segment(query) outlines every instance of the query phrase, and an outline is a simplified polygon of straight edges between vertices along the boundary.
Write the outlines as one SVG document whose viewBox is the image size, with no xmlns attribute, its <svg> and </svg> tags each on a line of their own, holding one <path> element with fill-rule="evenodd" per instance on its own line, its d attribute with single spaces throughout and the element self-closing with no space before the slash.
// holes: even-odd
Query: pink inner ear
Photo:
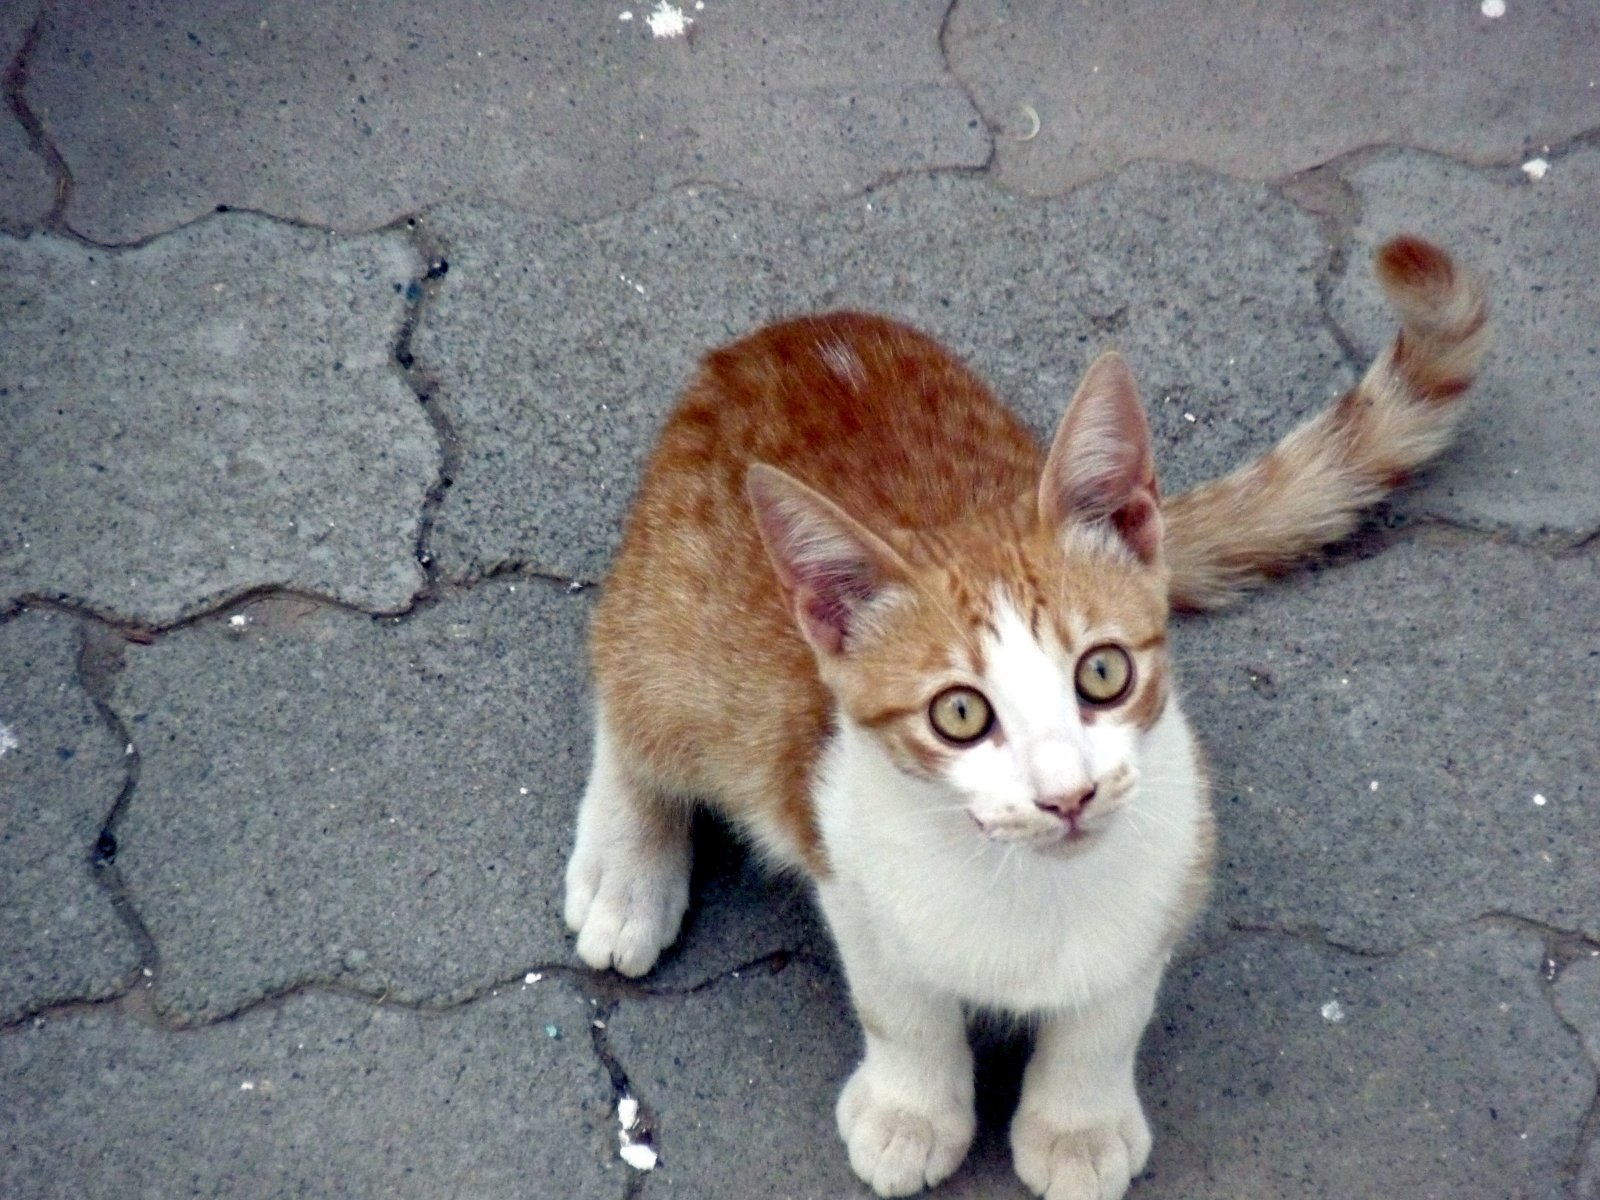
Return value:
<svg viewBox="0 0 1600 1200">
<path fill-rule="evenodd" d="M 821 653 L 841 653 L 858 614 L 881 589 L 899 561 L 894 552 L 825 497 L 774 468 L 757 463 L 747 474 L 747 490 L 761 535 L 780 582 L 790 594 L 798 626 L 810 644 Z"/>
<path fill-rule="evenodd" d="M 1139 490 L 1124 505 L 1113 512 L 1112 522 L 1119 535 L 1143 562 L 1152 562 L 1160 553 L 1163 534 L 1163 525 L 1153 479 L 1150 490 Z"/>
<path fill-rule="evenodd" d="M 1040 485 L 1039 510 L 1042 521 L 1060 528 L 1069 523 L 1105 521 L 1142 561 L 1152 561 L 1160 552 L 1162 523 L 1153 454 L 1148 427 L 1131 370 L 1119 354 L 1107 351 L 1091 365 L 1064 416 L 1053 443 Z"/>
</svg>

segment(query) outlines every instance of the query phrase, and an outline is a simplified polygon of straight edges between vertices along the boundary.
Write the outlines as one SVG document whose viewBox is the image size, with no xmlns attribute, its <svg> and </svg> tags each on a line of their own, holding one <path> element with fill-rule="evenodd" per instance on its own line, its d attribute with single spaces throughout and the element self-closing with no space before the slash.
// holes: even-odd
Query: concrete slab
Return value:
<svg viewBox="0 0 1600 1200">
<path fill-rule="evenodd" d="M 692 995 L 623 1002 L 607 1021 L 607 1046 L 627 1073 L 629 1090 L 646 1109 L 652 1143 L 662 1159 L 648 1182 L 650 1197 L 764 1196 L 802 1197 L 871 1195 L 855 1179 L 834 1128 L 833 1104 L 859 1053 L 859 1038 L 842 979 L 826 966 L 802 958 L 784 964 L 780 971 L 760 967 Z"/>
<path fill-rule="evenodd" d="M 27 132 L 8 104 L 0 116 L 0 231 L 17 232 L 36 225 L 47 217 L 55 198 L 55 178 L 44 158 L 35 152 Z M 37 4 L 19 3 L 0 8 L 0 73 L 10 73 L 35 21 Z M 10 78 L 5 83 L 9 100 Z"/>
<path fill-rule="evenodd" d="M 1558 1011 L 1564 1020 L 1580 1034 L 1591 1061 L 1600 1069 L 1600 950 L 1589 949 L 1563 970 L 1554 988 L 1554 997 Z"/>
<path fill-rule="evenodd" d="M 1415 1197 L 1419 1200 L 1500 1200 L 1511 1195 L 1552 1200 L 1568 1195 L 1563 1173 L 1594 1095 L 1595 1075 L 1552 1010 L 1541 977 L 1544 949 L 1539 941 L 1513 929 L 1480 924 L 1390 958 L 1371 959 L 1285 938 L 1242 937 L 1222 952 L 1171 973 L 1143 1058 L 1156 1140 L 1149 1175 L 1134 1192 L 1142 1200 L 1274 1200 L 1286 1196 Z"/>
<path fill-rule="evenodd" d="M 1563 1020 L 1580 1035 L 1591 1063 L 1600 1069 L 1600 949 L 1588 948 L 1581 957 L 1567 966 L 1554 985 L 1553 994 L 1557 1011 Z M 1587 1142 L 1579 1146 L 1574 1159 L 1579 1165 L 1574 1194 L 1581 1200 L 1591 1200 L 1600 1195 L 1600 1127 L 1592 1116 L 1586 1130 Z M 1596 1095 L 1596 1112 L 1600 1112 L 1600 1095 Z"/>
<path fill-rule="evenodd" d="M 1156 1153 L 1135 1194 L 1150 1198 L 1275 1198 L 1287 1195 L 1404 1195 L 1422 1198 L 1501 1197 L 1514 1186 L 1530 1197 L 1560 1196 L 1562 1171 L 1592 1095 L 1595 1079 L 1543 994 L 1543 946 L 1527 935 L 1490 926 L 1470 929 L 1392 958 L 1373 959 L 1283 937 L 1244 936 L 1215 954 L 1173 968 L 1141 1060 L 1142 1087 L 1156 1132 Z M 650 1181 L 651 1196 L 864 1196 L 833 1130 L 832 1105 L 858 1054 L 858 1038 L 836 970 L 802 959 L 728 978 L 692 995 L 624 1001 L 608 1022 L 607 1041 L 643 1106 L 661 1165 Z M 1024 1054 L 1018 1042 L 980 1035 L 980 1079 L 990 1084 L 978 1142 L 970 1159 L 938 1194 L 960 1198 L 1028 1195 L 1011 1173 L 1004 1135 Z"/>
<path fill-rule="evenodd" d="M 559 882 L 588 758 L 588 712 L 579 675 L 586 599 L 543 581 L 500 580 L 397 624 L 286 599 L 247 606 L 130 651 L 113 702 L 141 754 L 140 782 L 116 828 L 122 877 L 160 952 L 154 1004 L 175 1023 L 206 1022 L 307 982 L 330 982 L 400 1002 L 438 1004 L 459 1000 L 539 964 L 572 962 L 560 911 Z"/>
<path fill-rule="evenodd" d="M 668 951 L 642 984 L 651 991 L 681 991 L 696 987 L 747 964 L 797 954 L 825 960 L 832 953 L 831 939 L 813 901 L 809 885 L 799 877 L 778 875 L 761 867 L 726 828 L 704 816 L 696 824 L 690 908 L 677 944 Z"/>
<path fill-rule="evenodd" d="M 1429 506 L 1452 521 L 1576 542 L 1600 527 L 1600 409 L 1595 402 L 1595 364 L 1600 358 L 1600 323 L 1595 320 L 1592 263 L 1600 258 L 1600 149 L 1577 149 L 1554 158 L 1548 174 L 1536 182 L 1516 168 L 1480 172 L 1419 154 L 1384 154 L 1348 173 L 1362 210 L 1353 238 L 1360 251 L 1333 295 L 1331 310 L 1362 347 L 1374 348 L 1384 333 L 1378 298 L 1357 266 L 1381 239 L 1397 228 L 1417 229 L 1460 249 L 1490 280 L 1497 343 L 1474 400 L 1461 450 L 1438 468 Z"/>
<path fill-rule="evenodd" d="M 693 36 L 669 41 L 653 38 L 645 20 L 651 4 L 502 6 L 483 1 L 444 8 L 418 0 L 258 9 L 205 3 L 128 4 L 115 11 L 81 0 L 52 6 L 30 73 L 29 100 L 70 166 L 75 185 L 67 217 L 74 229 L 100 242 L 127 242 L 175 226 L 222 202 L 347 231 L 372 228 L 452 197 L 473 197 L 526 210 L 588 220 L 690 179 L 708 179 L 782 198 L 845 195 L 897 171 L 983 165 L 990 151 L 987 133 L 961 87 L 946 71 L 937 41 L 946 0 L 919 0 L 852 11 L 770 0 L 689 8 Z"/>
<path fill-rule="evenodd" d="M 426 1013 L 329 994 L 306 994 L 205 1029 L 178 1033 L 160 1029 L 119 1006 L 59 1015 L 0 1033 L 0 1145 L 0 1192 L 17 1200 L 119 1200 L 131 1196 L 469 1195 L 494 1200 L 535 1196 L 614 1197 L 622 1193 L 625 1167 L 606 1162 L 614 1140 L 610 1081 L 589 1046 L 589 1002 L 573 988 L 547 979 L 533 986 L 517 985 L 449 1013 Z"/>
<path fill-rule="evenodd" d="M 1600 771 L 1600 744 L 1583 734 L 1600 680 L 1600 553 L 1560 557 L 1457 533 L 1419 531 L 1373 558 L 1286 580 L 1236 613 L 1182 624 L 1175 638 L 1191 717 L 1211 753 L 1222 838 L 1213 921 L 1319 932 L 1339 944 L 1389 951 L 1490 912 L 1513 913 L 1563 929 L 1600 937 L 1600 892 L 1594 884 L 1590 849 L 1600 841 L 1600 811 L 1591 801 L 1592 781 Z"/>
<path fill-rule="evenodd" d="M 419 362 L 441 381 L 438 397 L 456 436 L 460 459 L 429 544 L 445 576 L 471 580 L 506 562 L 527 562 L 554 574 L 594 578 L 609 561 L 645 450 L 701 354 L 773 317 L 829 307 L 867 307 L 899 316 L 932 332 L 969 360 L 1042 436 L 1053 429 L 1083 369 L 1097 351 L 1116 344 L 1130 356 L 1146 393 L 1168 487 L 1198 480 L 1258 452 L 1303 416 L 1334 398 L 1354 378 L 1324 322 L 1315 284 L 1326 253 L 1313 220 L 1267 190 L 1191 169 L 1145 166 L 1049 203 L 1018 201 L 979 179 L 949 177 L 902 179 L 863 198 L 820 210 L 776 207 L 710 189 L 683 190 L 616 217 L 577 227 L 473 208 L 445 208 L 430 217 L 429 233 L 446 244 L 452 266 L 412 343 Z"/>
<path fill-rule="evenodd" d="M 125 989 L 140 968 L 140 949 L 94 878 L 92 863 L 98 839 L 127 778 L 124 749 L 77 683 L 77 622 L 61 614 L 30 610 L 0 624 L 0 881 L 0 998 L 0 1025 L 64 1001 L 104 999 Z"/>
<path fill-rule="evenodd" d="M 1600 43 L 1600 11 L 1584 3 L 1510 7 L 1504 19 L 1486 19 L 1475 2 L 1443 5 L 1417 0 L 1375 6 L 1351 0 L 1307 6 L 1285 0 L 1247 6 L 1159 0 L 1057 0 L 1049 4 L 1015 4 L 1004 0 L 964 0 L 954 8 L 945 42 L 952 69 L 967 85 L 996 137 L 995 173 L 1004 184 L 1030 194 L 1052 195 L 1142 159 L 1192 162 L 1253 180 L 1278 178 L 1373 144 L 1404 144 L 1480 163 L 1505 162 L 1533 146 L 1559 143 L 1600 124 L 1600 91 L 1594 58 L 1578 49 Z"/>
<path fill-rule="evenodd" d="M 424 581 L 415 554 L 422 500 L 435 477 L 439 452 L 429 419 L 390 361 L 407 301 L 401 293 L 422 268 L 407 241 L 396 234 L 346 240 L 242 214 L 203 221 L 134 251 L 104 251 L 50 236 L 0 240 L 0 272 L 9 282 L 0 300 L 0 392 L 8 417 L 0 427 L 0 456 L 8 493 L 0 534 L 0 605 L 28 594 L 63 601 L 123 620 L 161 627 L 248 589 L 276 586 L 325 595 L 382 612 L 405 608 Z"/>
</svg>

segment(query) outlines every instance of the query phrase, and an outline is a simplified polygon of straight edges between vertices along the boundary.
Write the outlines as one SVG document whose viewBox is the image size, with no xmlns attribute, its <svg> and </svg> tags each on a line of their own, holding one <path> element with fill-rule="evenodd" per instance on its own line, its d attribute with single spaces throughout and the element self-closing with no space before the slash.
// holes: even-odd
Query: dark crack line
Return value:
<svg viewBox="0 0 1600 1200">
<path fill-rule="evenodd" d="M 100 610 L 67 597 L 28 593 L 9 599 L 0 610 L 0 625 L 4 625 L 32 610 L 54 612 L 112 630 L 129 643 L 149 646 L 170 635 L 236 615 L 261 601 L 300 602 L 312 610 L 332 610 L 375 623 L 398 625 L 437 605 L 473 591 L 480 586 L 508 578 L 525 580 L 573 594 L 593 588 L 598 581 L 538 570 L 516 561 L 496 565 L 491 571 L 466 583 L 443 580 L 402 610 L 373 611 L 335 597 L 276 584 L 264 584 L 227 596 L 170 622 L 154 624 Z"/>
<path fill-rule="evenodd" d="M 3 85 L 6 102 L 12 114 L 25 131 L 31 150 L 44 160 L 54 180 L 54 197 L 43 223 L 46 228 L 56 231 L 65 231 L 65 212 L 71 197 L 74 181 L 67 163 L 25 97 L 30 60 L 43 34 L 47 5 L 41 3 L 21 46 L 5 71 Z"/>
<path fill-rule="evenodd" d="M 141 977 L 153 986 L 160 969 L 160 952 L 116 865 L 117 846 L 116 829 L 135 795 L 141 772 L 141 757 L 132 734 L 113 707 L 112 692 L 115 679 L 123 668 L 123 643 L 113 632 L 87 623 L 81 627 L 76 682 L 90 700 L 102 722 L 124 748 L 124 779 L 118 794 L 85 857 L 96 882 L 137 947 L 140 964 L 139 975 L 131 979 L 124 995 L 132 991 Z"/>
<path fill-rule="evenodd" d="M 1600 1126 L 1600 1084 L 1596 1084 L 1596 1092 L 1576 1134 L 1574 1148 L 1563 1165 L 1563 1178 L 1570 1188 L 1574 1188 L 1593 1158 L 1600 1162 Z"/>
<path fill-rule="evenodd" d="M 1590 949 L 1600 949 L 1600 940 L 1579 930 L 1563 929 L 1517 913 L 1500 910 L 1487 910 L 1473 917 L 1442 925 L 1396 946 L 1372 947 L 1343 942 L 1316 926 L 1291 926 L 1229 919 L 1226 924 L 1230 934 L 1243 936 L 1260 935 L 1284 938 L 1372 961 L 1389 961 L 1422 950 L 1459 935 L 1486 928 L 1510 929 L 1538 940 L 1545 948 L 1545 964 L 1540 976 L 1548 981 L 1558 978 L 1560 969 Z M 1207 947 L 1203 958 L 1219 949 L 1229 940 Z M 1556 963 L 1556 971 L 1552 974 L 1548 966 Z"/>
<path fill-rule="evenodd" d="M 1532 186 L 1519 169 L 1530 155 L 1538 154 L 1554 163 L 1580 150 L 1600 146 L 1600 125 L 1551 143 L 1527 141 L 1517 151 L 1501 155 L 1491 154 L 1477 158 L 1408 143 L 1379 141 L 1363 143 L 1341 151 L 1320 162 L 1263 181 L 1274 190 L 1292 186 L 1295 181 L 1317 173 L 1332 172 L 1348 184 L 1349 175 L 1375 160 L 1394 154 L 1421 156 L 1465 170 L 1488 175 L 1501 175 L 1508 188 Z"/>
<path fill-rule="evenodd" d="M 470 580 L 459 584 L 464 590 L 470 590 L 480 584 L 507 577 L 538 580 L 565 586 L 569 592 L 576 592 L 599 585 L 599 580 L 580 576 L 569 576 L 562 573 L 544 570 L 526 560 L 518 559 L 508 559 L 493 563 L 474 574 Z"/>
<path fill-rule="evenodd" d="M 400 222 L 419 259 L 425 264 L 423 276 L 408 283 L 407 308 L 391 356 L 404 384 L 410 389 L 430 422 L 440 459 L 434 482 L 426 491 L 418 518 L 418 531 L 413 553 L 425 576 L 425 587 L 413 600 L 409 614 L 424 610 L 438 601 L 441 577 L 431 543 L 438 516 L 462 464 L 461 440 L 440 397 L 443 385 L 437 375 L 415 359 L 413 339 L 450 268 L 445 246 L 428 226 L 426 216 L 419 213 Z"/>
<path fill-rule="evenodd" d="M 17 598 L 14 607 L 0 615 L 0 625 L 30 609 L 51 611 L 113 630 L 127 642 L 142 645 L 154 644 L 161 637 L 216 620 L 225 615 L 264 600 L 298 601 L 316 609 L 331 609 L 369 620 L 395 620 L 407 615 L 410 609 L 393 612 L 376 612 L 330 596 L 276 584 L 262 584 L 206 603 L 195 611 L 167 623 L 150 623 L 96 608 L 64 595 L 24 594 Z"/>
<path fill-rule="evenodd" d="M 378 236 L 392 231 L 396 221 L 390 221 L 369 229 L 345 230 L 253 207 L 217 203 L 211 209 L 141 237 L 119 242 L 103 241 L 82 233 L 65 224 L 53 231 L 82 245 L 108 252 L 130 252 L 145 248 L 158 241 L 177 235 L 207 222 L 235 216 L 244 216 L 302 232 L 316 234 L 330 239 L 353 240 Z"/>
<path fill-rule="evenodd" d="M 1555 988 L 1561 972 L 1569 963 L 1559 963 L 1560 948 L 1547 946 L 1546 955 L 1547 968 L 1553 964 L 1557 969 L 1540 972 L 1545 984 L 1546 998 L 1558 1023 L 1572 1035 L 1579 1048 L 1580 1055 L 1589 1063 L 1591 1076 L 1595 1084 L 1594 1094 L 1575 1134 L 1573 1147 L 1562 1166 L 1563 1179 L 1570 1187 L 1582 1176 L 1591 1156 L 1591 1146 L 1600 1153 L 1600 1062 L 1591 1057 L 1582 1031 L 1566 1019 L 1556 999 Z"/>
<path fill-rule="evenodd" d="M 305 979 L 249 999 L 232 1008 L 189 1021 L 180 1014 L 157 1015 L 155 1025 L 173 1031 L 213 1026 L 245 1018 L 261 1010 L 271 1010 L 309 995 L 335 994 L 424 1016 L 442 1017 L 526 985 L 530 973 L 596 997 L 603 1006 L 613 1008 L 624 1001 L 647 1002 L 685 998 L 763 970 L 776 975 L 793 963 L 802 962 L 823 970 L 833 970 L 831 963 L 805 951 L 775 950 L 688 984 L 655 987 L 566 960 L 531 964 L 504 978 L 497 979 L 441 1001 L 394 998 L 394 985 L 384 982 L 364 984 L 334 977 Z M 142 966 L 153 973 L 142 978 L 153 985 L 159 977 L 159 955 L 132 902 L 125 899 L 127 915 L 137 922 L 137 933 L 148 949 Z M 29 1017 L 74 1011 L 87 1003 L 98 1005 L 127 998 L 127 991 L 103 1001 L 66 1000 L 30 1011 Z M 134 775 L 113 809 L 113 820 L 132 798 Z M 382 965 L 375 964 L 363 972 L 369 979 L 386 980 Z M 120 731 L 120 721 L 107 709 L 105 713 Z M 107 869 L 96 863 L 97 873 Z"/>
<path fill-rule="evenodd" d="M 597 1061 L 610 1080 L 613 1095 L 612 1112 L 616 1115 L 621 1099 L 629 1096 L 639 1104 L 638 1123 L 629 1131 L 632 1141 L 648 1144 L 659 1153 L 655 1135 L 660 1120 L 653 1106 L 640 1096 L 615 1052 L 611 1049 L 608 1036 L 608 1026 L 619 1006 L 619 1001 L 613 998 L 600 1007 L 590 1025 L 591 1049 Z M 623 1196 L 624 1200 L 640 1200 L 650 1174 L 628 1167 Z"/>
<path fill-rule="evenodd" d="M 960 0 L 951 0 L 940 20 L 936 36 L 936 44 L 943 69 L 966 99 L 984 133 L 987 144 L 987 151 L 984 162 L 979 167 L 951 168 L 952 173 L 990 175 L 994 173 L 998 160 L 998 128 L 991 124 L 977 98 L 973 89 L 952 64 L 949 46 L 949 35 Z"/>
</svg>

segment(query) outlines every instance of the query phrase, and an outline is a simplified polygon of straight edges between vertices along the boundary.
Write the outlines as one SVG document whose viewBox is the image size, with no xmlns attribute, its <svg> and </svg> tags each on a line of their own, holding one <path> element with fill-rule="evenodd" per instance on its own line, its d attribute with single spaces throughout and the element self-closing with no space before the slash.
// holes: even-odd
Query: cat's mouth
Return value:
<svg viewBox="0 0 1600 1200">
<path fill-rule="evenodd" d="M 1046 822 L 1036 820 L 999 817 L 986 820 L 969 810 L 967 814 L 982 835 L 990 841 L 1021 846 L 1043 854 L 1063 856 L 1076 853 L 1091 846 L 1098 838 L 1100 829 L 1086 825 L 1076 817 Z"/>
</svg>

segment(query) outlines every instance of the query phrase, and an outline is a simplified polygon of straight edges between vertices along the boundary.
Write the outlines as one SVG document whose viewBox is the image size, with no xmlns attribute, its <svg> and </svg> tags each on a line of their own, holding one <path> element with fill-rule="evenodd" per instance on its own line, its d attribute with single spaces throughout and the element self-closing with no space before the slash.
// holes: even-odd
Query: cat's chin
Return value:
<svg viewBox="0 0 1600 1200">
<path fill-rule="evenodd" d="M 1003 829 L 985 825 L 973 816 L 974 822 L 986 839 L 997 846 L 1014 847 L 1031 851 L 1047 857 L 1062 858 L 1081 853 L 1098 843 L 1103 835 L 1103 830 L 1075 824 L 1046 829 L 1030 828 Z"/>
<path fill-rule="evenodd" d="M 1075 855 L 1089 849 L 1099 842 L 1101 836 L 1099 832 L 1078 826 L 1063 828 L 1059 833 L 1042 837 L 1031 843 L 1029 848 L 1044 856 L 1054 858 L 1063 858 Z"/>
</svg>

